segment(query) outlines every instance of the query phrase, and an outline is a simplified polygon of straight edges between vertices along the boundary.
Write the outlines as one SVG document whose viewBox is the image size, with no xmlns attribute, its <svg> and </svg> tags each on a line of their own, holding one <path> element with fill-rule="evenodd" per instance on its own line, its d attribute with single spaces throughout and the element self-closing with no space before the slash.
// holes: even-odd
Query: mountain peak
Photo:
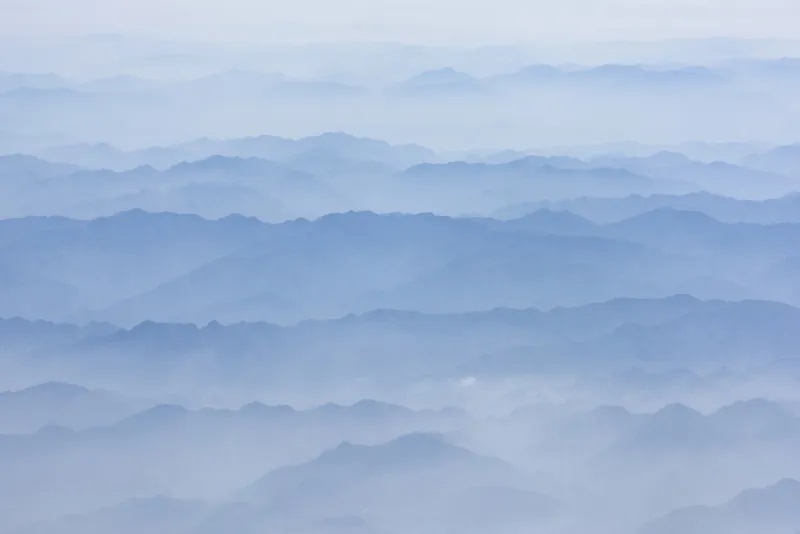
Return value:
<svg viewBox="0 0 800 534">
<path fill-rule="evenodd" d="M 66 400 L 91 392 L 86 388 L 74 384 L 63 382 L 57 382 L 53 381 L 37 385 L 21 390 L 14 392 L 15 394 L 36 397 L 45 396 L 49 398 Z"/>
</svg>

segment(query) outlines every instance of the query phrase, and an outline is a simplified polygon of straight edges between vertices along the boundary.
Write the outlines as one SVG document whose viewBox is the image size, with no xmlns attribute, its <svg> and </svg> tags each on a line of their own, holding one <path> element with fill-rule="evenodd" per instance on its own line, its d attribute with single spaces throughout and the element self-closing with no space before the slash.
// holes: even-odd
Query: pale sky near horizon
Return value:
<svg viewBox="0 0 800 534">
<path fill-rule="evenodd" d="M 800 0 L 338 0 L 286 0 L 281 2 L 256 0 L 0 0 L 0 34 L 38 37 L 44 35 L 72 35 L 98 32 L 146 34 L 154 37 L 263 40 L 270 41 L 343 40 L 391 40 L 414 43 L 603 40 L 649 39 L 722 36 L 768 38 L 793 38 L 800 19 Z"/>
</svg>

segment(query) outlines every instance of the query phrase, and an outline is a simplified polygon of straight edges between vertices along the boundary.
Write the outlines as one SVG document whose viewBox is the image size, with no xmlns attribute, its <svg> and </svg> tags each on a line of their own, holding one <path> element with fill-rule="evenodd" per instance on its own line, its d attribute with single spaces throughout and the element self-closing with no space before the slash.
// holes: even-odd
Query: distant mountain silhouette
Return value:
<svg viewBox="0 0 800 534">
<path fill-rule="evenodd" d="M 196 525 L 204 518 L 212 507 L 200 501 L 178 499 L 161 496 L 143 499 L 132 499 L 115 506 L 84 515 L 71 515 L 35 526 L 17 530 L 14 534 L 58 534 L 82 532 L 88 534 L 102 534 L 112 531 L 127 534 L 134 534 L 146 531 L 155 531 L 166 534 L 179 534 Z"/>
<path fill-rule="evenodd" d="M 71 384 L 52 382 L 17 391 L 0 392 L 0 434 L 19 433 L 30 433 L 50 425 L 64 426 L 79 429 L 113 423 L 133 413 L 141 403 L 107 392 L 91 390 Z"/>
<path fill-rule="evenodd" d="M 311 462 L 275 471 L 256 481 L 240 495 L 248 501 L 264 503 L 291 512 L 314 516 L 329 514 L 336 508 L 341 513 L 354 513 L 359 507 L 378 506 L 378 499 L 389 499 L 397 505 L 387 509 L 376 508 L 376 512 L 385 520 L 404 513 L 418 518 L 430 514 L 433 520 L 451 524 L 457 519 L 450 514 L 458 502 L 464 504 L 470 501 L 474 514 L 484 513 L 489 523 L 507 521 L 512 523 L 514 518 L 492 517 L 492 507 L 503 488 L 507 488 L 505 495 L 526 487 L 532 488 L 535 482 L 498 459 L 479 456 L 465 449 L 448 444 L 438 436 L 426 434 L 411 434 L 377 446 L 363 446 L 346 443 L 326 452 Z M 557 508 L 554 500 L 543 495 L 521 491 L 517 495 L 535 507 L 528 509 L 528 517 L 541 521 L 554 515 Z M 490 492 L 489 487 L 499 488 Z"/>
<path fill-rule="evenodd" d="M 17 181 L 26 180 L 33 178 L 53 178 L 68 175 L 80 169 L 77 165 L 53 163 L 28 155 L 16 154 L 14 155 L 4 155 L 0 156 L 0 179 L 5 180 L 13 180 Z"/>
<path fill-rule="evenodd" d="M 578 235 L 590 235 L 598 232 L 596 225 L 587 219 L 568 212 L 545 210 L 536 211 L 524 216 L 503 223 L 502 228 L 506 230 L 519 231 L 526 231 L 545 234 Z"/>
<path fill-rule="evenodd" d="M 660 180 L 674 180 L 689 184 L 703 191 L 745 199 L 766 199 L 787 194 L 798 190 L 798 181 L 791 177 L 778 173 L 721 162 L 704 163 L 691 160 L 682 154 L 671 152 L 660 152 L 648 157 L 640 158 L 612 157 L 602 157 L 591 160 L 593 165 L 625 169 L 648 178 Z"/>
<path fill-rule="evenodd" d="M 69 81 L 62 77 L 52 73 L 24 73 L 0 72 L 0 93 L 7 92 L 17 89 L 25 88 L 36 89 L 54 89 L 63 88 L 69 85 Z"/>
<path fill-rule="evenodd" d="M 293 139 L 267 135 L 221 140 L 204 138 L 175 145 L 125 151 L 107 143 L 58 146 L 42 150 L 40 154 L 45 160 L 68 163 L 94 169 L 129 170 L 146 165 L 163 170 L 187 162 L 191 163 L 203 160 L 212 160 L 206 165 L 224 161 L 221 157 L 248 160 L 256 159 L 271 161 L 292 169 L 322 174 L 340 169 L 344 161 L 352 165 L 367 162 L 383 164 L 392 169 L 400 169 L 425 161 L 436 161 L 436 153 L 417 144 L 391 145 L 384 141 L 357 137 L 340 132 L 329 132 L 320 135 Z M 315 159 L 314 169 L 308 168 Z M 276 169 L 260 169 L 274 172 Z M 216 170 L 225 170 L 224 166 Z"/>
<path fill-rule="evenodd" d="M 405 94 L 412 95 L 425 95 L 469 93 L 481 92 L 483 88 L 477 79 L 465 73 L 457 71 L 450 67 L 440 69 L 425 71 L 407 80 L 398 86 L 397 90 Z"/>
<path fill-rule="evenodd" d="M 792 144 L 778 147 L 766 152 L 759 154 L 755 154 L 745 159 L 744 163 L 750 167 L 794 177 L 800 177 L 800 144 Z"/>
<path fill-rule="evenodd" d="M 747 222 L 761 224 L 792 223 L 800 222 L 800 195 L 792 194 L 778 198 L 759 201 L 741 200 L 705 193 L 694 193 L 680 196 L 662 195 L 643 196 L 635 195 L 622 198 L 581 198 L 554 202 L 548 201 L 508 206 L 495 214 L 498 218 L 505 219 L 515 218 L 542 209 L 548 209 L 556 211 L 569 211 L 598 223 L 607 223 L 614 222 L 659 209 L 670 209 L 682 211 L 694 211 L 703 213 L 723 222 Z"/>
<path fill-rule="evenodd" d="M 770 487 L 745 491 L 725 504 L 714 507 L 698 506 L 675 511 L 645 526 L 639 531 L 643 534 L 664 534 L 678 532 L 689 534 L 704 534 L 710 532 L 735 532 L 743 534 L 776 534 L 786 532 L 794 532 L 800 525 L 800 482 L 790 479 L 785 479 Z"/>
</svg>

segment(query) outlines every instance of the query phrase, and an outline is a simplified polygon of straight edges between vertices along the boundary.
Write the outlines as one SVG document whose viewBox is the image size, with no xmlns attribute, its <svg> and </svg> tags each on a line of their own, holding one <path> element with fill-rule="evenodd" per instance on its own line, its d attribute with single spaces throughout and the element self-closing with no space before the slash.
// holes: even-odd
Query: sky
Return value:
<svg viewBox="0 0 800 534">
<path fill-rule="evenodd" d="M 412 43 L 493 43 L 550 41 L 639 40 L 706 37 L 794 38 L 800 14 L 800 0 L 290 0 L 0 0 L 0 33 L 13 36 L 74 35 L 99 32 L 210 40 L 256 40 L 268 42 L 343 41 L 394 41 Z"/>
</svg>

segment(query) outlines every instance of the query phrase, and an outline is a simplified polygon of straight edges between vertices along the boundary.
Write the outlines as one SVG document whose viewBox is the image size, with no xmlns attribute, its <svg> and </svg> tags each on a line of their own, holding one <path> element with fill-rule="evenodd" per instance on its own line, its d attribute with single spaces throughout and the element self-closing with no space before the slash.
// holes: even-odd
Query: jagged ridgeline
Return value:
<svg viewBox="0 0 800 534">
<path fill-rule="evenodd" d="M 141 0 L 137 3 L 37 0 L 0 11 L 0 534 L 795 534 L 800 532 L 800 111 L 800 46 L 793 39 L 800 11 L 788 2 L 743 0 L 721 6 L 640 2 L 634 11 L 617 0 L 546 5 L 505 0 L 469 3 L 374 0 L 369 6 L 316 0 L 270 5 L 244 0 L 225 3 Z M 709 39 L 665 40 L 672 21 Z M 555 34 L 553 43 L 501 44 L 519 38 Z M 763 39 L 719 38 L 745 29 Z"/>
</svg>

